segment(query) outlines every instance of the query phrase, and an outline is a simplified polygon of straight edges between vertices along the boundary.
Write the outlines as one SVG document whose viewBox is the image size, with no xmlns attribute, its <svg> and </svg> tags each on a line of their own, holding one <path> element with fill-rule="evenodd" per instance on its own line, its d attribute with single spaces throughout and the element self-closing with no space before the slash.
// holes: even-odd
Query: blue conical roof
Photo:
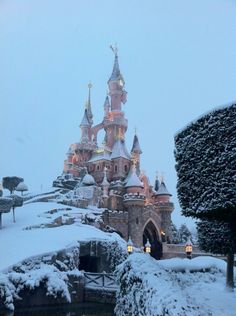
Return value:
<svg viewBox="0 0 236 316">
<path fill-rule="evenodd" d="M 88 117 L 88 113 L 87 109 L 85 109 L 83 118 L 81 122 L 80 127 L 85 126 L 90 126 L 90 122 Z"/>
<path fill-rule="evenodd" d="M 132 154 L 134 152 L 141 154 L 142 152 L 141 148 L 140 147 L 139 141 L 137 135 L 135 134 L 133 142 L 132 151 L 131 149 Z"/>
</svg>

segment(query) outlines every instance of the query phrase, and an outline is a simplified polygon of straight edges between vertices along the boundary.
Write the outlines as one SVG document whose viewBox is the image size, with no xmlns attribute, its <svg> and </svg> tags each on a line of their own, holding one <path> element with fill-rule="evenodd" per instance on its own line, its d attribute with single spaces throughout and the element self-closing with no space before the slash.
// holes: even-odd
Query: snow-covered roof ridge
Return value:
<svg viewBox="0 0 236 316">
<path fill-rule="evenodd" d="M 126 147 L 125 142 L 126 141 L 118 139 L 114 144 L 113 149 L 112 147 L 111 159 L 119 158 L 121 157 L 130 160 L 131 158 L 129 153 Z"/>
<path fill-rule="evenodd" d="M 111 156 L 110 153 L 109 153 L 105 151 L 101 153 L 95 153 L 88 162 L 94 162 L 102 160 L 105 160 L 109 161 L 111 160 Z"/>
<path fill-rule="evenodd" d="M 209 110 L 198 116 L 190 122 L 188 123 L 183 127 L 177 131 L 176 132 L 174 135 L 174 137 L 176 137 L 187 128 L 198 121 L 199 119 L 203 118 L 203 117 L 215 112 L 219 110 L 222 110 L 228 108 L 232 106 L 236 106 L 236 100 L 229 103 L 222 105 L 217 106 Z"/>
</svg>

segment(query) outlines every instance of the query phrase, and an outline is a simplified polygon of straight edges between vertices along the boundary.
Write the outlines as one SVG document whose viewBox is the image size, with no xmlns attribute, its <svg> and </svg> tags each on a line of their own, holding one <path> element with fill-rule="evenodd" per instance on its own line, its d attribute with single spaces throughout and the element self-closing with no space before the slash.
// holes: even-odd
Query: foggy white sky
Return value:
<svg viewBox="0 0 236 316">
<path fill-rule="evenodd" d="M 95 123 L 102 121 L 104 100 L 106 95 L 107 83 L 113 64 L 113 55 L 109 48 L 109 44 L 117 42 L 119 49 L 120 67 L 126 82 L 128 101 L 123 108 L 129 121 L 129 129 L 127 133 L 127 145 L 131 147 L 135 126 L 138 133 L 143 152 L 141 164 L 153 183 L 156 170 L 164 172 L 168 189 L 172 192 L 176 210 L 173 215 L 174 223 L 190 222 L 180 217 L 175 188 L 176 184 L 173 137 L 176 132 L 191 120 L 213 107 L 236 100 L 236 1 L 230 0 L 149 0 L 145 1 L 67 0 L 0 0 L 0 94 L 1 116 L 0 132 L 1 138 L 0 177 L 14 175 L 23 176 L 30 189 L 40 189 L 41 185 L 46 188 L 57 175 L 61 174 L 66 152 L 70 144 L 80 140 L 79 126 L 87 94 L 87 83 L 91 80 L 93 84 L 92 101 Z"/>
</svg>

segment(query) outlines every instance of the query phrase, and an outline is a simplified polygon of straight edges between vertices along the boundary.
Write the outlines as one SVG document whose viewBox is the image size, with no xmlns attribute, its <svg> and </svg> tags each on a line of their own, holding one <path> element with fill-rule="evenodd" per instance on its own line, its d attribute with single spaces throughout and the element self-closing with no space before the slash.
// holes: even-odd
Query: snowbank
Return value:
<svg viewBox="0 0 236 316">
<path fill-rule="evenodd" d="M 0 271 L 7 271 L 13 265 L 27 258 L 41 254 L 45 254 L 67 248 L 76 241 L 103 240 L 111 243 L 117 241 L 125 249 L 125 241 L 116 234 L 106 233 L 92 226 L 88 225 L 82 224 L 84 217 L 95 212 L 94 208 L 89 210 L 70 207 L 53 202 L 37 202 L 23 205 L 23 207 L 16 210 L 16 223 L 13 223 L 12 216 L 12 212 L 3 215 L 3 228 L 0 232 Z M 64 225 L 54 227 L 53 223 L 58 220 Z M 69 221 L 72 225 L 66 224 Z"/>
</svg>

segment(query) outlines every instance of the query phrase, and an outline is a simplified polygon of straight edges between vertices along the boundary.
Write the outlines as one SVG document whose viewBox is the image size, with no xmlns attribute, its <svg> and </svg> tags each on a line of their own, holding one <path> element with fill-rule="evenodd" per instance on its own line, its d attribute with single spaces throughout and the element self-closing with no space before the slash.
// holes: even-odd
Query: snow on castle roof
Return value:
<svg viewBox="0 0 236 316">
<path fill-rule="evenodd" d="M 165 183 L 162 181 L 156 194 L 157 195 L 165 195 L 172 196 L 167 189 Z"/>
<path fill-rule="evenodd" d="M 119 158 L 122 157 L 129 160 L 131 159 L 130 155 L 126 147 L 125 142 L 119 139 L 115 142 L 115 143 L 112 150 L 111 159 Z"/>
<path fill-rule="evenodd" d="M 95 180 L 94 180 L 93 176 L 89 175 L 91 174 L 86 174 L 83 179 L 82 182 L 84 185 L 91 185 L 95 184 Z"/>
<path fill-rule="evenodd" d="M 125 186 L 126 188 L 129 187 L 143 187 L 143 184 L 137 175 L 136 170 L 136 168 L 133 168 L 132 171 L 131 175 L 130 175 L 128 180 Z"/>
<path fill-rule="evenodd" d="M 110 155 L 109 153 L 104 151 L 104 152 L 96 154 L 98 153 L 95 153 L 88 162 L 96 162 L 101 160 L 105 160 L 110 161 L 111 159 Z"/>
</svg>

